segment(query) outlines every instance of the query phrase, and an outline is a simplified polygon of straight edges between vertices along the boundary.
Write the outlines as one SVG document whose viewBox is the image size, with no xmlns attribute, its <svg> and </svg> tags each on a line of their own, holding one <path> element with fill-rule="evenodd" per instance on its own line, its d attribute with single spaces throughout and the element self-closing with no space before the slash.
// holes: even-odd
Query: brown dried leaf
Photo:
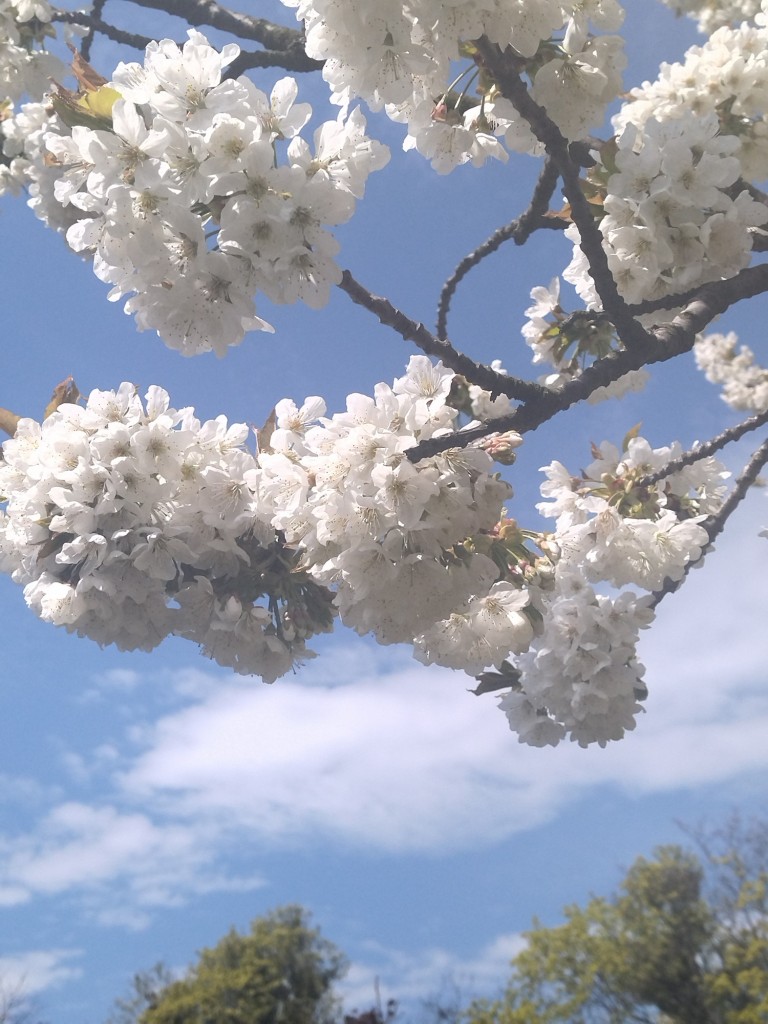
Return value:
<svg viewBox="0 0 768 1024">
<path fill-rule="evenodd" d="M 43 419 L 47 418 L 63 404 L 75 404 L 81 395 L 72 376 L 69 376 L 55 387 L 50 401 L 44 410 Z"/>
<path fill-rule="evenodd" d="M 271 438 L 276 426 L 276 410 L 274 407 L 264 424 L 261 428 L 254 428 L 254 432 L 256 436 L 259 452 L 266 452 L 270 450 L 270 446 Z"/>
<path fill-rule="evenodd" d="M 18 415 L 4 408 L 0 408 L 0 429 L 12 437 L 15 433 L 17 425 L 21 417 Z"/>
<path fill-rule="evenodd" d="M 70 45 L 73 56 L 71 65 L 72 71 L 80 87 L 81 92 L 88 92 L 97 90 L 107 83 L 108 80 L 98 73 L 82 56 L 74 47 Z"/>
<path fill-rule="evenodd" d="M 638 437 L 642 426 L 642 420 L 629 429 L 622 440 L 622 452 L 627 452 L 630 441 Z"/>
</svg>

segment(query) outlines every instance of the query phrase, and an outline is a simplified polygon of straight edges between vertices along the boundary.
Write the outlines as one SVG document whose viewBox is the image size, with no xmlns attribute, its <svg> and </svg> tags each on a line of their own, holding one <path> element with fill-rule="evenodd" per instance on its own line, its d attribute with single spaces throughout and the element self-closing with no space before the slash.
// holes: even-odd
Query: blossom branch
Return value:
<svg viewBox="0 0 768 1024">
<path fill-rule="evenodd" d="M 106 22 L 99 17 L 86 12 L 72 11 L 57 11 L 52 16 L 52 21 L 64 24 L 74 24 L 86 28 L 91 35 L 97 33 L 119 44 L 144 51 L 152 40 L 150 37 L 120 29 Z"/>
<path fill-rule="evenodd" d="M 213 0 L 131 0 L 138 6 L 158 10 L 183 19 L 193 26 L 207 25 L 232 34 L 239 38 L 253 40 L 272 50 L 289 51 L 299 48 L 303 50 L 303 33 L 298 29 L 281 26 L 267 20 L 231 10 L 221 6 Z"/>
<path fill-rule="evenodd" d="M 768 461 L 768 438 L 763 443 L 754 453 L 738 478 L 733 489 L 718 513 L 707 520 L 704 525 L 709 535 L 711 545 L 723 530 L 728 519 L 743 500 L 751 487 L 756 481 L 761 471 Z"/>
<path fill-rule="evenodd" d="M 413 320 L 393 306 L 386 298 L 374 295 L 356 280 L 349 271 L 344 270 L 339 286 L 356 303 L 374 313 L 382 324 L 391 327 L 406 340 L 414 342 L 425 354 L 442 359 L 445 365 L 494 395 L 504 394 L 513 399 L 523 400 L 533 398 L 546 393 L 546 389 L 535 383 L 495 372 L 490 367 L 476 362 L 456 349 L 448 340 L 436 337 L 421 323 Z"/>
<path fill-rule="evenodd" d="M 279 67 L 289 71 L 300 72 L 308 72 L 322 70 L 323 63 L 308 57 L 302 48 L 285 50 L 242 51 L 225 71 L 225 78 L 236 78 L 251 68 L 274 67 Z"/>
<path fill-rule="evenodd" d="M 85 61 L 90 60 L 90 52 L 95 33 L 92 26 L 88 30 L 81 43 L 80 50 L 81 55 Z M 100 19 L 106 2 L 106 0 L 95 0 L 92 6 L 91 11 L 93 17 Z"/>
<path fill-rule="evenodd" d="M 627 305 L 621 297 L 609 266 L 602 235 L 594 218 L 594 213 L 581 188 L 580 179 L 580 164 L 572 157 L 568 141 L 542 107 L 534 101 L 520 76 L 516 61 L 482 38 L 477 44 L 480 55 L 503 94 L 527 122 L 535 136 L 544 146 L 563 180 L 563 191 L 570 205 L 572 219 L 579 231 L 579 245 L 587 260 L 590 274 L 605 311 L 609 316 L 626 348 L 642 348 L 648 341 L 647 333 L 628 311 Z"/>
<path fill-rule="evenodd" d="M 207 24 L 231 33 L 242 39 L 252 39 L 268 47 L 261 51 L 243 51 L 226 70 L 226 77 L 235 78 L 249 69 L 259 67 L 280 67 L 290 71 L 305 72 L 321 70 L 322 62 L 309 58 L 304 50 L 302 33 L 298 30 L 276 25 L 268 21 L 229 11 L 205 0 L 177 0 L 167 12 L 183 18 L 193 25 Z M 52 20 L 67 24 L 76 24 L 88 29 L 81 52 L 87 60 L 92 38 L 97 33 L 120 44 L 144 51 L 152 40 L 148 37 L 121 29 L 103 20 L 101 13 L 105 0 L 95 5 L 91 12 L 61 11 L 54 13 Z M 138 5 L 166 11 L 167 5 L 159 0 L 132 0 Z"/>
<path fill-rule="evenodd" d="M 667 594 L 677 591 L 686 578 L 691 568 L 698 566 L 712 549 L 715 540 L 723 530 L 729 518 L 744 499 L 749 490 L 756 481 L 761 471 L 768 461 L 768 439 L 766 439 L 754 453 L 738 478 L 733 489 L 717 514 L 709 517 L 702 524 L 710 540 L 697 560 L 686 565 L 683 577 L 677 580 L 667 580 L 662 588 L 653 595 L 652 607 L 656 607 Z"/>
<path fill-rule="evenodd" d="M 438 304 L 436 332 L 439 339 L 447 336 L 447 318 L 452 298 L 465 275 L 486 257 L 496 251 L 506 240 L 513 239 L 516 245 L 523 245 L 533 232 L 539 229 L 565 229 L 565 220 L 545 216 L 559 176 L 557 168 L 551 158 L 547 158 L 534 190 L 529 207 L 524 213 L 496 231 L 479 247 L 462 259 L 443 286 Z"/>
<path fill-rule="evenodd" d="M 722 432 L 707 442 L 698 444 L 678 458 L 669 462 L 665 467 L 637 481 L 637 487 L 647 487 L 720 450 L 730 443 L 738 440 L 748 433 L 768 423 L 768 411 L 755 415 Z"/>
<path fill-rule="evenodd" d="M 642 350 L 636 348 L 613 352 L 589 366 L 578 376 L 557 389 L 541 388 L 538 394 L 527 400 L 512 413 L 470 429 L 424 441 L 410 450 L 409 456 L 414 462 L 461 444 L 465 445 L 481 439 L 491 433 L 514 430 L 522 434 L 536 429 L 559 413 L 588 398 L 597 388 L 609 385 L 628 372 L 658 362 L 664 362 L 692 349 L 697 335 L 732 304 L 768 289 L 768 264 L 744 270 L 733 278 L 701 286 L 696 293 L 696 297 L 668 323 L 655 327 L 648 332 L 648 342 Z"/>
<path fill-rule="evenodd" d="M 629 305 L 628 308 L 632 314 L 638 316 L 664 309 L 685 305 L 705 294 L 711 298 L 716 298 L 720 293 L 727 298 L 727 306 L 733 305 L 742 299 L 749 298 L 768 290 L 768 265 L 761 264 L 756 266 L 744 268 L 731 277 L 718 281 L 696 286 L 686 291 Z M 707 293 L 702 293 L 705 287 Z"/>
</svg>

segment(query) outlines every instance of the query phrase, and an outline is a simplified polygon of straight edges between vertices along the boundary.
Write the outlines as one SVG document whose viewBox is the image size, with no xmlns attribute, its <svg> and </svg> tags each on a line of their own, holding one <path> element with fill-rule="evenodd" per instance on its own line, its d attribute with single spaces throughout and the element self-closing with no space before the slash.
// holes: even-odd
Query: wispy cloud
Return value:
<svg viewBox="0 0 768 1024">
<path fill-rule="evenodd" d="M 74 963 L 80 956 L 79 950 L 55 949 L 31 950 L 11 956 L 0 956 L 0 999 L 14 997 L 24 998 L 72 979 L 81 976 L 82 969 Z"/>
<path fill-rule="evenodd" d="M 108 805 L 94 806 L 70 801 L 53 808 L 32 831 L 13 838 L 5 837 L 0 845 L 3 856 L 0 897 L 7 904 L 24 902 L 36 895 L 56 895 L 75 890 L 84 894 L 94 916 L 104 923 L 119 923 L 141 928 L 148 921 L 147 908 L 176 905 L 193 894 L 237 887 L 253 889 L 264 883 L 257 877 L 234 879 L 223 877 L 213 865 L 218 847 L 206 837 L 205 828 L 169 822 L 157 823 L 141 812 L 125 812 Z"/>
</svg>

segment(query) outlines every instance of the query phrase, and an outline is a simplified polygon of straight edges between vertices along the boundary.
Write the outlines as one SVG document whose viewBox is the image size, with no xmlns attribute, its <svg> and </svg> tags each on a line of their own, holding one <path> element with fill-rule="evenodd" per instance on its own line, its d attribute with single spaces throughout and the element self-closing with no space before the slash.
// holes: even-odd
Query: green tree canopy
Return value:
<svg viewBox="0 0 768 1024">
<path fill-rule="evenodd" d="M 564 924 L 547 929 L 536 921 L 526 937 L 526 946 L 513 961 L 511 979 L 502 1000 L 474 1002 L 465 1015 L 465 1024 L 684 1024 L 767 1024 L 768 1014 L 768 824 L 761 822 L 745 825 L 733 818 L 725 828 L 715 832 L 695 834 L 697 854 L 676 846 L 659 847 L 650 860 L 641 857 L 631 866 L 616 895 L 610 898 L 592 898 L 585 907 L 567 906 Z"/>
<path fill-rule="evenodd" d="M 308 914 L 299 906 L 287 906 L 254 920 L 247 935 L 233 929 L 212 948 L 203 949 L 185 977 L 152 991 L 138 1017 L 139 1024 L 328 1024 L 336 1018 L 337 1005 L 332 992 L 333 983 L 343 974 L 345 962 L 339 950 L 310 925 Z"/>
</svg>

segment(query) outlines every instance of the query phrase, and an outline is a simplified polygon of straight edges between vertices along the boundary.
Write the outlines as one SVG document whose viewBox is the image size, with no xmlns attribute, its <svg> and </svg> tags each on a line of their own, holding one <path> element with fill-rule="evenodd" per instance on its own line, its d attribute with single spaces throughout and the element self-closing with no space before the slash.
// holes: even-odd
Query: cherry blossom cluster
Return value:
<svg viewBox="0 0 768 1024">
<path fill-rule="evenodd" d="M 406 374 L 390 387 L 379 385 L 373 398 L 350 396 L 347 412 L 325 420 L 323 401 L 309 398 L 300 409 L 288 399 L 276 406 L 276 428 L 256 456 L 243 448 L 249 430 L 243 425 L 228 426 L 224 417 L 200 424 L 191 409 L 173 410 L 166 392 L 153 386 L 142 403 L 131 384 L 112 392 L 92 392 L 85 406 L 64 404 L 41 424 L 22 418 L 13 439 L 5 442 L 0 470 L 0 492 L 8 504 L 0 522 L 0 565 L 25 587 L 26 602 L 43 618 L 101 643 L 150 650 L 171 634 L 195 640 L 219 663 L 272 680 L 308 654 L 303 641 L 332 624 L 331 594 L 345 623 L 386 643 L 407 641 L 477 595 L 486 596 L 501 576 L 498 564 L 471 542 L 472 534 L 491 534 L 511 489 L 494 474 L 492 459 L 482 448 L 456 449 L 413 465 L 405 453 L 420 441 L 455 428 L 459 414 L 447 401 L 454 374 L 424 357 L 413 357 Z"/>
<path fill-rule="evenodd" d="M 594 460 L 580 477 L 573 477 L 558 461 L 545 468 L 548 479 L 540 488 L 547 501 L 538 507 L 544 515 L 556 518 L 556 530 L 549 543 L 556 549 L 554 586 L 541 594 L 542 624 L 528 651 L 517 660 L 520 682 L 500 702 L 520 740 L 534 745 L 553 745 L 566 735 L 583 746 L 619 739 L 633 727 L 646 692 L 635 650 L 639 632 L 653 621 L 651 599 L 626 591 L 614 596 L 597 593 L 590 583 L 607 582 L 618 588 L 631 584 L 649 592 L 660 589 L 666 580 L 679 580 L 688 566 L 699 558 L 709 538 L 699 521 L 722 505 L 725 471 L 717 461 L 708 457 L 649 486 L 643 479 L 681 454 L 679 445 L 653 450 L 643 438 L 630 438 L 623 452 L 606 442 L 593 450 Z"/>
<path fill-rule="evenodd" d="M 648 486 L 646 478 L 683 454 L 679 444 L 652 450 L 645 438 L 635 437 L 628 439 L 624 452 L 606 442 L 593 449 L 593 461 L 581 476 L 575 477 L 557 460 L 543 470 L 548 478 L 540 490 L 547 500 L 538 507 L 542 514 L 556 519 L 555 540 L 560 552 L 560 565 L 580 566 L 589 581 L 606 581 L 615 586 L 634 585 L 649 591 L 659 590 L 667 579 L 674 581 L 681 579 L 689 563 L 698 559 L 709 538 L 700 521 L 720 508 L 725 490 L 726 470 L 715 458 L 705 458 Z"/>
<path fill-rule="evenodd" d="M 334 259 L 338 246 L 327 228 L 347 221 L 363 193 L 368 174 L 388 162 L 387 148 L 365 137 L 365 121 L 358 109 L 316 129 L 313 147 L 298 135 L 311 116 L 311 106 L 296 102 L 298 88 L 293 78 L 280 79 L 268 97 L 245 78 L 222 81 L 222 71 L 240 51 L 233 43 L 216 52 L 200 33 L 190 29 L 188 42 L 181 48 L 169 40 L 149 44 L 143 64 L 119 64 L 106 96 L 115 99 L 108 115 L 75 123 L 68 132 L 59 120 L 37 145 L 35 203 L 39 216 L 50 218 L 52 204 L 67 212 L 54 214 L 72 249 L 93 257 L 96 276 L 112 285 L 111 300 L 129 296 L 124 308 L 134 314 L 139 329 L 154 328 L 167 344 L 188 355 L 212 349 L 220 355 L 254 329 L 272 330 L 256 313 L 253 296 L 259 291 L 280 304 L 301 300 L 313 307 L 322 306 L 342 274 Z M 286 142 L 285 163 L 277 163 L 278 144 Z"/>
<path fill-rule="evenodd" d="M 557 519 L 553 535 L 523 530 L 504 510 L 512 489 L 493 471 L 493 443 L 476 443 L 413 462 L 407 455 L 417 443 L 461 429 L 461 381 L 441 364 L 414 355 L 401 379 L 376 386 L 374 396 L 350 395 L 345 412 L 326 417 L 321 398 L 278 402 L 273 430 L 260 432 L 258 454 L 245 449 L 248 429 L 219 418 L 201 423 L 190 409 L 173 410 L 167 392 L 153 386 L 142 403 L 132 385 L 91 394 L 85 406 L 63 404 L 41 424 L 24 418 L 2 452 L 0 491 L 8 507 L 0 516 L 0 567 L 24 586 L 26 601 L 42 618 L 105 644 L 150 650 L 169 634 L 191 639 L 220 664 L 273 681 L 310 653 L 304 641 L 331 628 L 333 617 L 382 643 L 410 643 L 417 658 L 477 675 L 489 668 L 511 673 L 514 689 L 501 704 L 522 741 L 541 745 L 568 736 L 582 744 L 616 739 L 634 724 L 643 675 L 634 653 L 638 631 L 651 620 L 648 602 L 631 594 L 598 595 L 591 584 L 658 590 L 667 579 L 678 580 L 708 541 L 700 520 L 721 506 L 723 469 L 709 458 L 648 485 L 644 478 L 680 454 L 676 447 L 653 450 L 642 438 L 631 438 L 622 452 L 604 443 L 583 475 L 575 479 L 557 462 L 546 468 L 543 513 Z M 495 403 L 475 391 L 470 404 L 487 412 Z M 506 456 L 522 439 L 510 435 L 503 440 Z"/>
<path fill-rule="evenodd" d="M 15 103 L 25 94 L 40 97 L 49 88 L 49 79 L 59 73 L 63 66 L 60 61 L 42 48 L 53 12 L 49 0 L 0 0 L 0 101 Z"/>
<path fill-rule="evenodd" d="M 502 697 L 499 705 L 521 742 L 536 746 L 554 745 L 567 736 L 584 747 L 595 742 L 604 747 L 608 741 L 620 739 L 634 728 L 647 693 L 643 679 L 644 668 L 635 655 L 640 630 L 650 625 L 654 616 L 649 596 L 639 597 L 629 591 L 615 597 L 597 593 L 585 580 L 583 574 L 569 566 L 558 569 L 554 592 L 549 595 L 542 631 L 526 654 L 517 661 L 522 683 Z"/>
<path fill-rule="evenodd" d="M 151 650 L 170 634 L 196 641 L 218 663 L 271 681 L 309 654 L 303 643 L 308 636 L 331 628 L 331 596 L 299 570 L 259 508 L 257 461 L 243 446 L 249 430 L 245 425 L 228 426 L 224 416 L 201 424 L 189 409 L 173 410 L 166 391 L 152 386 L 142 404 L 133 386 L 125 383 L 115 392 L 92 391 L 85 407 L 67 403 L 41 423 L 22 418 L 13 439 L 5 441 L 0 469 L 0 492 L 8 501 L 0 524 L 0 565 L 23 585 L 26 602 L 41 618 L 103 644 L 115 644 L 122 649 Z"/>
<path fill-rule="evenodd" d="M 619 134 L 631 123 L 643 131 L 650 120 L 668 122 L 692 115 L 705 121 L 712 114 L 716 115 L 723 136 L 735 136 L 741 143 L 740 149 L 734 151 L 739 160 L 741 177 L 750 182 L 762 182 L 768 175 L 768 0 L 762 0 L 753 22 L 718 28 L 703 45 L 690 47 L 682 61 L 672 64 L 662 63 L 658 79 L 631 91 L 629 99 L 614 119 L 614 128 Z"/>
<path fill-rule="evenodd" d="M 556 388 L 581 375 L 583 369 L 596 359 L 621 348 L 612 324 L 608 321 L 588 314 L 567 314 L 560 304 L 560 280 L 556 277 L 546 286 L 537 286 L 530 292 L 534 303 L 524 311 L 528 318 L 522 329 L 522 335 L 533 351 L 533 364 L 549 363 L 555 372 L 549 372 L 538 378 L 540 384 Z M 630 391 L 641 391 L 650 377 L 646 370 L 639 369 L 630 371 L 608 385 L 595 389 L 587 400 L 592 404 L 611 398 L 618 398 Z"/>
<path fill-rule="evenodd" d="M 738 339 L 734 331 L 726 334 L 715 333 L 699 337 L 693 347 L 697 365 L 711 382 L 722 385 L 722 398 L 731 408 L 758 413 L 768 411 L 768 371 L 757 363 L 753 351 L 746 345 L 738 346 Z"/>
<path fill-rule="evenodd" d="M 607 179 L 600 227 L 611 273 L 624 299 L 630 303 L 684 291 L 705 282 L 732 276 L 749 263 L 752 249 L 751 230 L 768 222 L 768 207 L 753 199 L 746 189 L 735 187 L 742 175 L 740 138 L 724 132 L 717 114 L 682 111 L 661 120 L 650 118 L 640 126 L 628 120 L 616 141 L 615 170 Z M 574 241 L 574 256 L 563 276 L 572 283 L 583 300 L 593 308 L 599 305 L 593 279 L 589 274 L 586 256 L 578 245 L 579 231 L 571 224 L 565 234 Z"/>
<path fill-rule="evenodd" d="M 63 79 L 66 69 L 61 61 L 43 48 L 49 28 L 52 9 L 47 0 L 0 0 L 0 195 L 7 193 L 18 194 L 29 179 L 30 158 L 27 149 L 33 154 L 39 149 L 40 136 L 35 136 L 46 117 L 41 104 L 35 113 L 30 109 L 20 115 L 14 108 L 25 95 L 38 101 L 50 87 L 51 79 Z M 33 123 L 37 113 L 39 123 Z"/>
<path fill-rule="evenodd" d="M 533 95 L 569 138 L 578 138 L 603 119 L 606 105 L 619 94 L 623 65 L 622 40 L 617 35 L 592 37 L 589 26 L 612 32 L 620 27 L 624 13 L 617 0 L 483 0 L 454 0 L 448 4 L 432 0 L 387 0 L 376 5 L 375 12 L 362 5 L 334 0 L 283 0 L 305 24 L 307 54 L 325 62 L 323 74 L 331 88 L 333 101 L 345 105 L 354 97 L 363 97 L 372 109 L 384 108 L 392 119 L 409 125 L 405 148 L 415 148 L 429 159 L 436 170 L 443 174 L 462 163 L 482 164 L 487 158 L 508 159 L 501 136 L 509 149 L 538 153 L 539 143 L 508 101 L 498 98 L 497 91 L 486 83 L 481 85 L 478 69 L 470 60 L 473 53 L 472 41 L 484 35 L 491 43 L 514 48 L 530 81 Z M 456 62 L 464 62 L 465 68 L 456 74 Z"/>
<path fill-rule="evenodd" d="M 440 363 L 434 365 L 424 355 L 411 358 L 406 375 L 390 386 L 378 384 L 374 396 L 350 395 L 346 411 L 307 427 L 318 414 L 318 400 L 309 400 L 298 410 L 292 402 L 277 404 L 278 429 L 271 439 L 272 452 L 260 455 L 262 502 L 272 503 L 272 522 L 289 543 L 299 546 L 314 578 L 336 589 L 336 603 L 343 623 L 363 634 L 372 633 L 380 643 L 412 642 L 414 637 L 477 595 L 485 595 L 500 575 L 493 560 L 467 542 L 467 538 L 493 530 L 512 489 L 494 475 L 492 457 L 479 447 L 457 448 L 413 464 L 406 452 L 420 442 L 457 429 L 459 414 L 448 401 L 454 374 Z"/>
<path fill-rule="evenodd" d="M 16 195 L 24 191 L 28 196 L 27 204 L 46 225 L 63 234 L 83 215 L 73 206 L 64 206 L 56 200 L 55 189 L 60 176 L 60 169 L 53 165 L 46 143 L 55 134 L 67 134 L 66 126 L 56 117 L 52 116 L 48 103 L 43 101 L 23 103 L 15 115 L 0 124 L 0 132 L 4 136 L 3 151 L 8 163 L 0 166 L 0 194 L 6 191 Z"/>
<path fill-rule="evenodd" d="M 658 79 L 634 90 L 613 121 L 617 138 L 602 152 L 594 151 L 601 160 L 588 176 L 603 200 L 600 224 L 610 268 L 622 296 L 630 303 L 681 292 L 708 281 L 732 276 L 750 262 L 754 230 L 763 230 L 768 218 L 768 207 L 754 198 L 743 183 L 764 181 L 768 172 L 768 0 L 743 11 L 754 16 L 754 23 L 724 24 L 701 46 L 691 47 L 681 63 L 662 65 Z M 574 224 L 566 232 L 574 242 L 574 258 L 564 274 L 587 304 L 599 309 L 599 303 Z"/>
<path fill-rule="evenodd" d="M 663 1 L 679 15 L 685 14 L 697 21 L 699 30 L 703 33 L 709 34 L 723 26 L 741 22 L 753 18 L 760 9 L 761 5 L 760 0 L 665 0 Z"/>
</svg>

